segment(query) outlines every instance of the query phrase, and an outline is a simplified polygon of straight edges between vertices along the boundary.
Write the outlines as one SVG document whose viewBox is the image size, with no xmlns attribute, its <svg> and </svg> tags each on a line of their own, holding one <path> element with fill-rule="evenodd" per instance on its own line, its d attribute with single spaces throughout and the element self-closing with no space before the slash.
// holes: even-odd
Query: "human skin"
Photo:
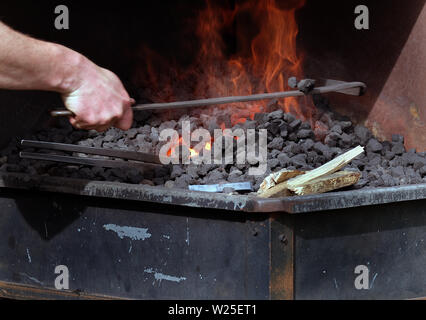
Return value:
<svg viewBox="0 0 426 320">
<path fill-rule="evenodd" d="M 17 32 L 0 22 L 0 88 L 18 90 L 35 90 L 52 91 L 60 93 L 66 108 L 73 112 L 74 116 L 70 117 L 70 123 L 75 127 L 81 129 L 94 129 L 98 131 L 104 131 L 112 126 L 125 130 L 129 129 L 132 125 L 133 115 L 131 105 L 135 102 L 129 96 L 119 78 L 109 70 L 99 67 L 81 54 L 58 44 L 38 40 Z"/>
</svg>

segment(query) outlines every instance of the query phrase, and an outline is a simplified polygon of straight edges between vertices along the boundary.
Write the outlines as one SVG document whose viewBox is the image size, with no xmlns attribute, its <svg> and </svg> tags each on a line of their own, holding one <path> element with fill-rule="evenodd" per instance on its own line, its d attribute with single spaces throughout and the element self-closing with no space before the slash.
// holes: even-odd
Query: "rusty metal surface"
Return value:
<svg viewBox="0 0 426 320">
<path fill-rule="evenodd" d="M 96 181 L 45 176 L 31 176 L 20 173 L 2 173 L 0 177 L 0 188 L 13 188 L 73 194 L 77 195 L 119 199 L 152 202 L 180 206 L 226 210 L 230 213 L 234 212 L 254 212 L 303 213 L 354 207 L 396 202 L 426 199 L 426 184 L 379 188 L 368 188 L 356 190 L 339 191 L 313 195 L 286 197 L 269 199 L 259 198 L 255 196 L 235 195 L 190 191 L 183 189 L 171 189 L 163 187 L 154 187 L 146 185 L 127 184 L 114 182 Z"/>
<path fill-rule="evenodd" d="M 275 214 L 270 217 L 270 248 L 271 252 L 270 257 L 270 298 L 273 300 L 293 300 L 295 295 L 295 280 L 294 275 L 295 267 L 294 263 L 295 255 L 295 249 L 293 221 L 292 216 L 284 216 Z"/>
<path fill-rule="evenodd" d="M 405 45 L 395 63 L 366 121 L 366 125 L 372 129 L 376 136 L 383 138 L 391 139 L 391 133 L 400 133 L 404 135 L 405 139 L 405 144 L 407 148 L 417 148 L 418 151 L 426 151 L 426 76 L 426 6 L 424 6 L 421 11 L 408 37 Z"/>
<path fill-rule="evenodd" d="M 370 15 L 370 30 L 357 30 L 353 23 L 355 17 L 354 8 L 360 4 L 357 0 L 340 1 L 336 0 L 329 0 L 325 2 L 308 1 L 298 16 L 299 27 L 298 42 L 300 50 L 305 53 L 304 64 L 304 73 L 312 76 L 319 74 L 324 77 L 338 79 L 358 79 L 366 83 L 368 87 L 366 94 L 359 98 L 344 97 L 334 94 L 327 96 L 333 109 L 350 117 L 354 122 L 363 123 L 379 138 L 389 140 L 396 133 L 404 135 L 406 148 L 417 148 L 418 152 L 426 150 L 426 73 L 426 11 L 425 0 L 412 0 L 408 1 L 392 0 L 385 1 L 365 0 L 362 4 L 368 7 Z M 330 19 L 323 19 L 324 15 Z"/>
</svg>

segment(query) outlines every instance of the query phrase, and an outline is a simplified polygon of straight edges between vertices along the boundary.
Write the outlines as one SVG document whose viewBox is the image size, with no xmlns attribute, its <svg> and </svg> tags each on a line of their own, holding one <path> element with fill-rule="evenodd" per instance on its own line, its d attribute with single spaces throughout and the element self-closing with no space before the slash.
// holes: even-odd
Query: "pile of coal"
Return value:
<svg viewBox="0 0 426 320">
<path fill-rule="evenodd" d="M 238 128 L 247 129 L 267 129 L 267 171 L 261 176 L 248 175 L 248 169 L 252 166 L 257 168 L 258 164 L 229 164 L 225 165 L 211 164 L 170 165 L 155 169 L 141 171 L 133 168 L 110 168 L 90 167 L 24 159 L 19 158 L 19 142 L 14 140 L 0 155 L 0 171 L 79 178 L 84 179 L 121 182 L 180 188 L 186 188 L 191 184 L 206 184 L 251 181 L 256 191 L 266 175 L 283 168 L 309 170 L 316 168 L 358 145 L 365 146 L 366 152 L 351 162 L 345 169 L 359 170 L 362 174 L 359 182 L 352 188 L 394 186 L 409 184 L 426 183 L 426 153 L 405 149 L 403 136 L 397 134 L 393 135 L 391 141 L 380 141 L 373 136 L 369 129 L 361 125 L 355 125 L 350 121 L 329 111 L 323 111 L 319 120 L 314 122 L 314 127 L 289 113 L 285 113 L 280 109 L 270 112 L 256 114 L 252 121 L 247 114 L 247 121 L 231 126 L 230 115 L 220 108 L 209 114 L 204 114 L 200 110 L 179 116 L 177 112 L 166 121 L 162 120 L 159 115 L 143 112 L 136 112 L 133 127 L 125 132 L 114 128 L 102 133 L 91 131 L 76 130 L 64 119 L 58 122 L 56 126 L 41 130 L 24 138 L 36 140 L 76 144 L 86 146 L 105 148 L 114 148 L 153 153 L 158 153 L 163 142 L 159 141 L 160 132 L 164 129 L 175 129 L 181 134 L 183 121 L 190 121 L 191 129 L 204 128 L 212 132 L 224 126 L 233 130 Z M 237 151 L 234 143 L 234 160 Z"/>
</svg>

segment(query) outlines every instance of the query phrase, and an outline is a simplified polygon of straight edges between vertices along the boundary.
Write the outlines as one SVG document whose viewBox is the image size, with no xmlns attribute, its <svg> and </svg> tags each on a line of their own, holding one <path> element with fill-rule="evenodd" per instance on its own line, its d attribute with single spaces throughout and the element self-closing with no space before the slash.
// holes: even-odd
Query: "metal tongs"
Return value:
<svg viewBox="0 0 426 320">
<path fill-rule="evenodd" d="M 37 152 L 32 152 L 20 151 L 20 157 L 22 158 L 60 162 L 82 165 L 95 166 L 110 168 L 127 167 L 131 167 L 139 169 L 152 168 L 162 166 L 158 155 L 140 152 L 116 149 L 97 148 L 77 145 L 29 140 L 21 140 L 21 146 L 29 148 L 43 149 L 96 155 L 109 157 L 114 159 L 92 158 L 77 156 L 70 156 Z"/>
<path fill-rule="evenodd" d="M 359 96 L 363 95 L 366 89 L 366 85 L 362 82 L 348 82 L 336 80 L 326 79 L 322 87 L 314 87 L 313 84 L 316 81 L 311 81 L 312 87 L 306 88 L 298 88 L 299 90 L 286 91 L 269 93 L 254 94 L 246 96 L 234 96 L 183 101 L 143 104 L 136 105 L 132 107 L 133 111 L 152 110 L 162 110 L 184 108 L 207 106 L 241 102 L 245 102 L 262 100 L 275 99 L 308 95 L 319 94 L 334 92 L 350 95 Z M 54 110 L 49 113 L 54 117 L 65 116 L 73 116 L 73 112 L 63 109 L 65 110 Z"/>
</svg>

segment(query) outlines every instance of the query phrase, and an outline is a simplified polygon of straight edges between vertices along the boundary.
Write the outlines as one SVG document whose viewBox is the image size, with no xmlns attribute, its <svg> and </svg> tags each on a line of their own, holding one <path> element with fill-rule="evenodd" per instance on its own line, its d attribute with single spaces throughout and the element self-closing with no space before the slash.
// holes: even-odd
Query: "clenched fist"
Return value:
<svg viewBox="0 0 426 320">
<path fill-rule="evenodd" d="M 62 93 L 62 96 L 65 106 L 76 115 L 69 120 L 73 126 L 80 129 L 94 129 L 98 131 L 104 131 L 110 127 L 113 126 L 123 130 L 127 130 L 132 126 L 133 115 L 131 105 L 135 102 L 129 96 L 118 77 L 109 70 L 99 67 L 87 59 L 79 66 L 79 70 L 76 74 L 77 79 L 74 80 L 69 92 Z"/>
</svg>

